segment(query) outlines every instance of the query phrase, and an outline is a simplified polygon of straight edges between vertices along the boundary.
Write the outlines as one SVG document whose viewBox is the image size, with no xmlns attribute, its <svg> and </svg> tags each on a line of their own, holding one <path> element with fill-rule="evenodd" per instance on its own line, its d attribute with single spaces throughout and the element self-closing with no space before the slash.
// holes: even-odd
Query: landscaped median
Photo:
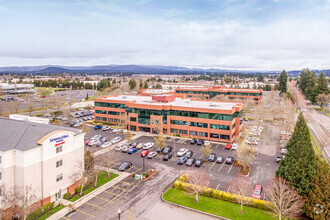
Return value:
<svg viewBox="0 0 330 220">
<path fill-rule="evenodd" d="M 49 203 L 37 209 L 28 215 L 26 219 L 29 220 L 42 220 L 46 219 L 55 213 L 64 208 L 64 206 L 63 205 L 59 205 L 54 207 L 54 205 L 53 203 Z"/>
<path fill-rule="evenodd" d="M 244 207 L 244 214 L 240 214 L 240 205 L 236 204 L 238 195 L 233 194 L 218 190 L 215 190 L 211 188 L 204 188 L 199 197 L 199 202 L 195 202 L 195 196 L 189 193 L 187 193 L 191 184 L 185 182 L 187 177 L 183 174 L 174 184 L 172 188 L 168 189 L 163 195 L 163 199 L 169 202 L 201 211 L 205 212 L 222 217 L 233 219 L 273 219 L 277 219 L 273 213 L 269 209 L 267 205 L 269 205 L 267 201 L 250 198 L 247 199 L 249 204 L 245 204 L 251 207 Z"/>
<path fill-rule="evenodd" d="M 91 192 L 103 185 L 112 180 L 118 176 L 118 174 L 110 173 L 110 177 L 108 177 L 108 173 L 105 171 L 101 171 L 99 174 L 98 178 L 97 185 L 96 187 L 92 185 L 94 183 L 87 184 L 83 187 L 83 191 L 82 195 L 78 195 L 80 194 L 80 186 L 75 189 L 75 192 L 72 196 L 70 193 L 66 193 L 64 196 L 64 198 L 72 202 L 76 201 L 77 200 Z"/>
</svg>

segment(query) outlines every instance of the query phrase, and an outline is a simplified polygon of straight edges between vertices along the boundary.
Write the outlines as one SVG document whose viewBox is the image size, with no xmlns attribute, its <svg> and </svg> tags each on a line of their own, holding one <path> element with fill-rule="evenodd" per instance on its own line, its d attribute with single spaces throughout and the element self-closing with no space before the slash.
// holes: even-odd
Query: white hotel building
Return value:
<svg viewBox="0 0 330 220">
<path fill-rule="evenodd" d="M 10 119 L 6 118 L 0 118 L 0 183 L 5 185 L 6 189 L 16 186 L 21 187 L 30 186 L 36 194 L 39 199 L 35 202 L 41 201 L 43 205 L 51 202 L 55 202 L 63 197 L 64 193 L 68 192 L 73 193 L 75 188 L 79 183 L 72 179 L 72 173 L 84 167 L 76 165 L 79 163 L 83 165 L 84 157 L 84 133 L 79 130 L 70 128 Z"/>
</svg>

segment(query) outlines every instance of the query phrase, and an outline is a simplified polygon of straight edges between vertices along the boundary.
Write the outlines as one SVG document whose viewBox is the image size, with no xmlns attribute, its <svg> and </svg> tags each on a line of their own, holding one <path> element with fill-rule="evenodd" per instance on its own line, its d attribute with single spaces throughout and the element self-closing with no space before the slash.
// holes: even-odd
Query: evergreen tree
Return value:
<svg viewBox="0 0 330 220">
<path fill-rule="evenodd" d="M 146 89 L 150 88 L 149 87 L 147 81 L 145 81 L 143 88 Z"/>
<path fill-rule="evenodd" d="M 287 91 L 287 84 L 288 76 L 285 70 L 283 70 L 280 75 L 279 80 L 279 89 L 281 93 L 286 93 Z"/>
<path fill-rule="evenodd" d="M 143 88 L 143 84 L 142 80 L 140 80 L 139 89 L 142 89 Z"/>
<path fill-rule="evenodd" d="M 319 76 L 318 81 L 317 93 L 319 94 L 323 94 L 323 93 L 327 94 L 329 93 L 328 82 L 326 78 L 324 73 L 322 71 Z"/>
<path fill-rule="evenodd" d="M 312 187 L 311 181 L 315 174 L 316 170 L 316 159 L 314 150 L 313 150 L 310 136 L 310 132 L 302 113 L 301 113 L 298 118 L 292 137 L 289 141 L 286 146 L 288 152 L 284 160 L 281 161 L 279 168 L 276 173 L 277 176 L 283 177 L 289 181 L 290 185 L 295 187 L 299 193 L 299 194 L 303 196 L 308 194 Z"/>
<path fill-rule="evenodd" d="M 259 73 L 257 78 L 258 82 L 263 82 L 264 81 L 264 77 L 263 74 L 260 73 L 260 75 Z"/>
<path fill-rule="evenodd" d="M 306 202 L 305 203 L 305 210 L 306 214 L 313 219 L 318 219 L 325 220 L 330 219 L 330 204 L 329 200 L 330 192 L 330 168 L 326 161 L 322 160 L 319 157 L 317 160 L 317 170 L 316 174 L 311 183 L 313 188 L 305 198 Z"/>
<path fill-rule="evenodd" d="M 135 79 L 131 79 L 129 82 L 130 89 L 133 90 L 135 87 L 136 89 L 136 80 Z"/>
<path fill-rule="evenodd" d="M 89 97 L 88 91 L 85 98 L 86 101 L 87 99 L 88 101 Z"/>
</svg>

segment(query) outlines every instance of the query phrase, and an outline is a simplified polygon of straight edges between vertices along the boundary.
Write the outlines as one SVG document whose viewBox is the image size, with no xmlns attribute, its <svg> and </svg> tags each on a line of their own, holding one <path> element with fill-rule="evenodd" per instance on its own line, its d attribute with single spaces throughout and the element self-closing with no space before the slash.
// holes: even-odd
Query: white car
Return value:
<svg viewBox="0 0 330 220">
<path fill-rule="evenodd" d="M 210 141 L 205 141 L 204 144 L 205 146 L 210 145 Z"/>
<path fill-rule="evenodd" d="M 105 126 L 101 128 L 103 129 L 101 130 L 106 131 L 110 129 L 110 127 L 109 126 Z"/>
<path fill-rule="evenodd" d="M 136 148 L 141 149 L 143 147 L 143 143 L 139 143 L 136 147 Z"/>
<path fill-rule="evenodd" d="M 235 143 L 233 145 L 232 143 L 232 148 L 230 149 L 234 150 L 237 150 L 239 146 L 239 144 Z"/>
<path fill-rule="evenodd" d="M 95 144 L 99 141 L 94 140 L 90 140 L 88 144 L 90 146 L 96 145 Z"/>
<path fill-rule="evenodd" d="M 120 132 L 123 130 L 121 129 L 113 129 L 114 134 L 115 133 Z"/>
<path fill-rule="evenodd" d="M 130 148 L 126 145 L 124 145 L 121 149 L 121 151 L 126 153 L 129 149 Z"/>
<path fill-rule="evenodd" d="M 143 148 L 144 150 L 148 150 L 152 148 L 154 145 L 154 143 L 150 142 L 147 143 L 146 142 Z"/>
<path fill-rule="evenodd" d="M 127 146 L 123 144 L 119 144 L 115 147 L 115 151 L 121 151 L 124 146 Z"/>
<path fill-rule="evenodd" d="M 109 142 L 104 142 L 101 146 L 101 148 L 106 148 L 110 146 L 112 144 Z"/>
<path fill-rule="evenodd" d="M 180 157 L 185 155 L 185 154 L 188 150 L 189 149 L 182 148 L 178 151 L 177 156 Z"/>
<path fill-rule="evenodd" d="M 113 143 L 119 143 L 117 142 L 121 141 L 121 137 L 116 137 L 110 142 Z"/>
<path fill-rule="evenodd" d="M 151 152 L 147 155 L 148 160 L 149 159 L 151 159 L 155 157 L 156 155 L 157 157 L 157 152 L 153 151 Z"/>
</svg>

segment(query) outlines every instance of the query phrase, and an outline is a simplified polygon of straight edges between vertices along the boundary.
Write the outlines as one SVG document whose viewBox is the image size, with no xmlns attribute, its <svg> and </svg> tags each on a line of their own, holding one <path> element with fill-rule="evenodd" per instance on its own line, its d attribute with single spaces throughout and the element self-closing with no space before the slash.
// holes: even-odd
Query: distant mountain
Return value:
<svg viewBox="0 0 330 220">
<path fill-rule="evenodd" d="M 58 66 L 46 65 L 44 66 L 34 66 L 12 67 L 0 67 L 0 73 L 22 73 L 33 74 L 50 74 L 73 73 L 86 73 L 90 74 L 113 73 L 154 74 L 191 74 L 214 73 L 255 73 L 274 74 L 278 74 L 282 71 L 257 71 L 237 70 L 221 69 L 213 68 L 209 69 L 191 68 L 175 66 L 168 66 L 146 65 L 110 65 L 88 66 L 89 67 L 82 66 Z M 296 70 L 292 71 L 288 71 L 288 74 L 294 76 L 300 74 L 301 70 Z M 316 73 L 319 73 L 323 71 L 326 75 L 330 76 L 330 69 L 325 70 L 315 70 Z"/>
</svg>

